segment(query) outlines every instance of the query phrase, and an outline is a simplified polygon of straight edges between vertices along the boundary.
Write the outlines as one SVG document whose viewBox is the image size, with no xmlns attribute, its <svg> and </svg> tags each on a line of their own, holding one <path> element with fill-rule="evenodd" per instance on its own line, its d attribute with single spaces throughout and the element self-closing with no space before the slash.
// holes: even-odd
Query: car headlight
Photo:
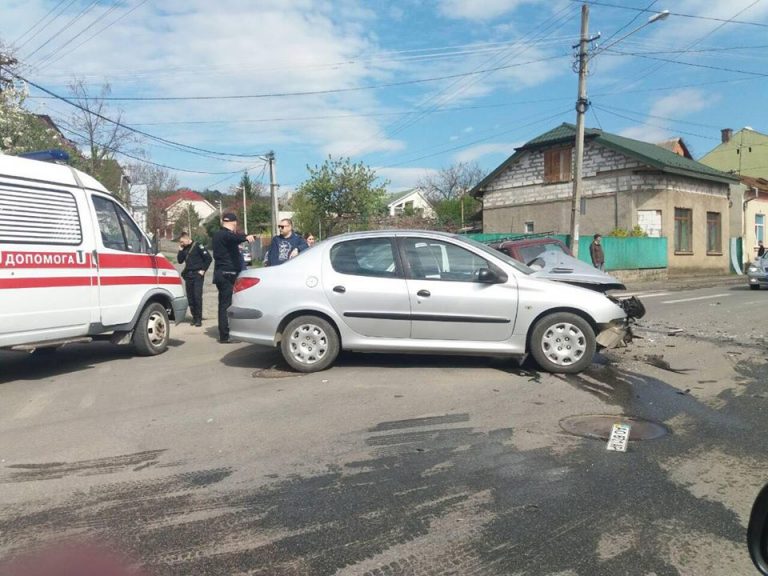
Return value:
<svg viewBox="0 0 768 576">
<path fill-rule="evenodd" d="M 753 266 L 749 266 L 748 271 L 748 272 L 755 273 L 759 272 L 759 270 L 757 267 Z"/>
</svg>

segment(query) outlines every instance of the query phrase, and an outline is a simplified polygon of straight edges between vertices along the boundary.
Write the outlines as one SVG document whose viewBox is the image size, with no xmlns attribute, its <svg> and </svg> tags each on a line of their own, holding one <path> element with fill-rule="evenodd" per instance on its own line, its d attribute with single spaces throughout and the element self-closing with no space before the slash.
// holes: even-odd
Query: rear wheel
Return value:
<svg viewBox="0 0 768 576">
<path fill-rule="evenodd" d="M 760 288 L 759 284 L 750 284 L 750 289 L 753 290 L 759 290 Z"/>
<path fill-rule="evenodd" d="M 150 304 L 144 308 L 135 327 L 132 342 L 138 354 L 144 356 L 150 356 L 159 354 L 165 351 L 168 345 L 170 334 L 168 314 L 165 308 L 162 304 L 156 302 Z"/>
<path fill-rule="evenodd" d="M 297 317 L 288 324 L 282 333 L 281 346 L 281 352 L 286 362 L 295 370 L 306 373 L 321 371 L 329 367 L 335 360 L 339 353 L 340 343 L 337 332 L 329 322 L 320 317 L 308 315 Z"/>
<path fill-rule="evenodd" d="M 534 358 L 541 368 L 549 372 L 558 373 L 576 373 L 582 371 L 591 364 L 596 348 L 596 340 L 594 332 L 589 323 L 576 314 L 565 312 L 560 312 L 545 316 L 536 323 L 531 334 L 530 345 L 530 351 Z"/>
</svg>

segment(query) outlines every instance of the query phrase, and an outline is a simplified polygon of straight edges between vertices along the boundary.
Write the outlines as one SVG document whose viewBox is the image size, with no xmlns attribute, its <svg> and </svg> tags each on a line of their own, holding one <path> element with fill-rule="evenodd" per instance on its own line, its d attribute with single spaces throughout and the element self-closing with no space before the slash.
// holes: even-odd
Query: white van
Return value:
<svg viewBox="0 0 768 576">
<path fill-rule="evenodd" d="M 170 319 L 180 322 L 185 317 L 187 304 L 179 273 L 165 257 L 157 253 L 127 212 L 96 179 L 68 166 L 0 154 L 0 347 L 23 350 L 52 349 L 66 343 L 106 338 L 121 344 L 132 343 L 140 355 L 156 355 L 166 350 L 170 336 Z"/>
</svg>

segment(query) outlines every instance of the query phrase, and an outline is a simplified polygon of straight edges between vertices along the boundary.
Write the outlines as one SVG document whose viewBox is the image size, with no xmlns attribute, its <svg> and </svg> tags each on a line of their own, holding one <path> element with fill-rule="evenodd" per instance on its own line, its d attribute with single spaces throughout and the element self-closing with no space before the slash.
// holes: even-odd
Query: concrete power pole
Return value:
<svg viewBox="0 0 768 576">
<path fill-rule="evenodd" d="M 582 175 L 584 148 L 584 117 L 588 107 L 586 81 L 588 62 L 588 44 L 592 41 L 589 37 L 589 5 L 583 4 L 581 11 L 581 29 L 578 58 L 578 96 L 576 104 L 577 117 L 575 147 L 575 159 L 573 181 L 573 188 L 570 229 L 571 249 L 574 257 L 578 258 L 579 238 L 579 217 L 581 209 Z"/>
<path fill-rule="evenodd" d="M 269 163 L 270 179 L 271 218 L 272 235 L 274 236 L 278 234 L 278 210 L 277 187 L 275 169 L 275 155 L 273 151 L 270 151 L 267 155 L 267 159 Z"/>
</svg>

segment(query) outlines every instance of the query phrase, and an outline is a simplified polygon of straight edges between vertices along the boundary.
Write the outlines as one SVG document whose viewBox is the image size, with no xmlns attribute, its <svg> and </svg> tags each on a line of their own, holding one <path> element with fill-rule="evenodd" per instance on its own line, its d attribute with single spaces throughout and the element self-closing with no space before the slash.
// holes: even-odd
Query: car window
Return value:
<svg viewBox="0 0 768 576">
<path fill-rule="evenodd" d="M 352 240 L 339 243 L 331 248 L 330 256 L 333 269 L 337 272 L 344 274 L 377 277 L 398 277 L 396 261 L 393 246 L 391 240 L 387 238 L 365 238 L 367 239 Z"/>
<path fill-rule="evenodd" d="M 469 282 L 476 281 L 480 269 L 489 268 L 489 263 L 483 258 L 470 251 L 450 243 L 430 239 L 412 238 L 404 239 L 405 254 L 411 270 L 411 277 L 421 279 Z"/>
<path fill-rule="evenodd" d="M 503 252 L 493 249 L 487 245 L 467 237 L 455 235 L 454 238 L 460 242 L 466 244 L 499 260 L 522 273 L 528 275 L 535 273 L 532 269 Z"/>
<path fill-rule="evenodd" d="M 127 215 L 117 204 L 105 198 L 94 195 L 92 198 L 98 221 L 103 247 L 122 251 L 139 253 L 148 251 L 148 247 L 144 237 Z"/>
</svg>

